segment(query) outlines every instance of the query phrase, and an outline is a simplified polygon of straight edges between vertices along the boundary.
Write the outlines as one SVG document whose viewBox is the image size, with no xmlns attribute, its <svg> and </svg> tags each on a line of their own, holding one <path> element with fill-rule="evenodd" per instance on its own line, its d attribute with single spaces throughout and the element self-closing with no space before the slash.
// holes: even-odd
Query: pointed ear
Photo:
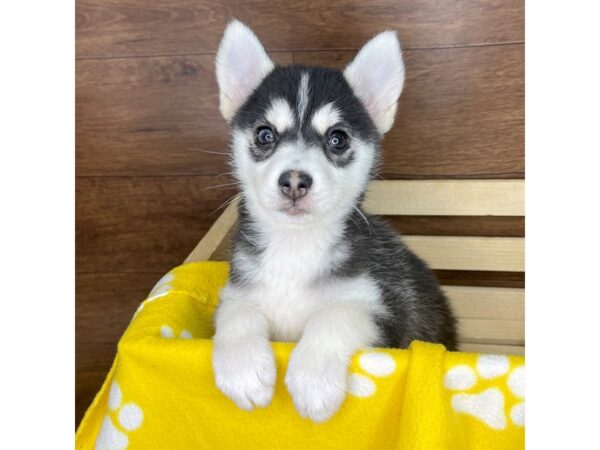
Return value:
<svg viewBox="0 0 600 450">
<path fill-rule="evenodd" d="M 220 110 L 224 118 L 228 121 L 232 119 L 236 112 L 268 73 L 273 69 L 274 65 L 256 36 L 247 26 L 237 20 L 233 20 L 228 24 L 218 50 L 216 61 L 216 73 L 220 91 Z"/>
<path fill-rule="evenodd" d="M 387 133 L 393 124 L 398 100 L 401 93 L 404 81 L 404 66 L 399 42 L 395 32 L 391 31 L 386 31 L 379 34 L 367 42 L 344 71 L 344 76 L 366 108 L 370 116 L 381 134 Z"/>
</svg>

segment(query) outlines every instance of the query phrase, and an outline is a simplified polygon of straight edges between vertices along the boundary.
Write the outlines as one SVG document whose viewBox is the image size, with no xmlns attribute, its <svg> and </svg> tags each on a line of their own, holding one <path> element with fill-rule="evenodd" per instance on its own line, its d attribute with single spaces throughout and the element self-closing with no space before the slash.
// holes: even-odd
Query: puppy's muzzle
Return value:
<svg viewBox="0 0 600 450">
<path fill-rule="evenodd" d="M 292 170 L 281 173 L 278 182 L 281 192 L 287 197 L 294 201 L 306 195 L 312 185 L 313 181 L 311 176 L 301 171 L 290 171 Z"/>
</svg>

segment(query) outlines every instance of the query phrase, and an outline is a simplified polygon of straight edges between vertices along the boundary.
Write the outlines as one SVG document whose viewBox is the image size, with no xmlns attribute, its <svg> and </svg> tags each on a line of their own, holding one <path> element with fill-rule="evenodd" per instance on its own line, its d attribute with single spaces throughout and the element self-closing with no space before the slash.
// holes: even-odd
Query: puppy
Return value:
<svg viewBox="0 0 600 450">
<path fill-rule="evenodd" d="M 226 29 L 216 58 L 216 71 L 220 92 L 220 111 L 231 127 L 231 161 L 233 172 L 240 185 L 239 222 L 233 239 L 230 278 L 220 294 L 220 303 L 215 318 L 216 329 L 212 362 L 218 388 L 241 408 L 266 407 L 272 400 L 277 369 L 269 340 L 297 342 L 288 365 L 285 382 L 299 415 L 320 422 L 327 420 L 339 409 L 346 396 L 347 370 L 352 355 L 359 349 L 374 346 L 405 348 L 416 339 L 444 344 L 450 351 L 456 348 L 455 322 L 447 300 L 426 264 L 404 245 L 397 234 L 378 218 L 363 213 L 360 205 L 379 160 L 379 143 L 392 126 L 404 79 L 404 66 L 396 33 L 388 30 L 369 40 L 343 72 L 329 68 L 296 66 L 276 67 L 253 32 L 243 24 L 233 20 Z"/>
</svg>

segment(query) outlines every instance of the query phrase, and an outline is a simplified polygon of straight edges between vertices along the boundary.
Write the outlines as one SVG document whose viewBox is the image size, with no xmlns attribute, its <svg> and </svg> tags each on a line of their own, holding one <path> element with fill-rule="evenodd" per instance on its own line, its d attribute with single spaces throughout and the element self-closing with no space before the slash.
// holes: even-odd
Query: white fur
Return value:
<svg viewBox="0 0 600 450">
<path fill-rule="evenodd" d="M 346 395 L 347 369 L 352 355 L 360 349 L 374 345 L 380 337 L 374 318 L 386 314 L 376 282 L 367 275 L 344 278 L 332 278 L 329 273 L 349 257 L 347 243 L 338 243 L 347 216 L 366 187 L 375 156 L 375 146 L 351 135 L 349 151 L 353 152 L 353 161 L 345 167 L 337 167 L 328 160 L 321 147 L 312 147 L 300 138 L 295 142 L 281 142 L 275 153 L 264 161 L 255 162 L 248 149 L 254 142 L 255 130 L 234 128 L 232 132 L 232 157 L 235 176 L 240 182 L 247 208 L 251 211 L 256 233 L 250 236 L 263 251 L 255 255 L 236 250 L 233 260 L 243 278 L 238 284 L 228 283 L 221 292 L 221 303 L 216 314 L 216 333 L 214 338 L 213 367 L 218 388 L 241 408 L 263 407 L 269 404 L 273 395 L 276 371 L 270 340 L 299 341 L 290 359 L 285 382 L 300 415 L 318 422 L 326 420 L 340 407 Z M 221 109 L 227 120 L 273 66 L 254 34 L 237 21 L 228 27 L 219 52 L 217 72 L 221 89 Z M 278 183 L 279 176 L 288 169 L 309 173 L 313 180 L 310 190 L 294 204 L 304 213 L 293 216 L 286 212 L 291 200 L 282 195 Z M 275 100 L 266 117 L 280 132 L 296 124 L 290 106 L 284 101 Z M 322 134 L 339 119 L 339 112 L 327 104 L 307 120 Z M 304 74 L 300 81 L 296 108 L 301 118 L 305 115 L 309 97 L 308 75 Z M 347 72 L 346 78 L 357 80 L 367 57 L 359 55 Z M 381 76 L 388 94 L 390 83 Z M 241 42 L 241 50 L 230 48 Z"/>
<path fill-rule="evenodd" d="M 379 336 L 372 317 L 384 314 L 380 293 L 374 281 L 366 276 L 337 280 L 326 275 L 349 256 L 346 244 L 336 245 L 343 230 L 345 218 L 366 186 L 375 151 L 372 145 L 353 138 L 354 161 L 345 168 L 338 168 L 328 162 L 321 149 L 308 147 L 301 141 L 280 145 L 274 155 L 265 161 L 256 164 L 247 149 L 253 137 L 253 130 L 233 129 L 233 154 L 234 168 L 259 231 L 257 244 L 264 249 L 259 256 L 238 252 L 233 257 L 246 277 L 243 288 L 229 284 L 221 291 L 221 305 L 217 313 L 213 364 L 218 388 L 243 409 L 266 406 L 272 399 L 276 370 L 269 340 L 300 341 L 291 358 L 285 383 L 300 414 L 318 422 L 326 420 L 339 409 L 346 395 L 346 372 L 352 354 L 362 348 L 374 345 Z M 300 170 L 312 175 L 313 185 L 308 194 L 300 200 L 307 213 L 294 219 L 279 211 L 282 201 L 277 182 L 278 175 L 287 170 Z"/>
<path fill-rule="evenodd" d="M 309 77 L 307 73 L 303 73 L 301 77 L 299 88 L 297 104 L 298 117 L 302 120 L 306 113 L 306 109 L 308 105 L 309 91 L 308 83 Z"/>
<path fill-rule="evenodd" d="M 217 387 L 242 409 L 249 410 L 255 407 L 265 407 L 270 403 L 273 395 L 276 376 L 276 367 L 269 340 L 269 329 L 266 317 L 239 292 L 229 285 L 221 291 L 221 304 L 215 317 L 216 333 L 214 339 L 212 362 Z"/>
<path fill-rule="evenodd" d="M 225 120 L 230 121 L 248 97 L 259 84 L 273 69 L 274 65 L 256 36 L 246 25 L 234 19 L 228 24 L 218 50 L 216 61 L 216 71 L 220 92 L 220 110 Z"/>
<path fill-rule="evenodd" d="M 385 31 L 372 38 L 360 51 L 344 72 L 344 76 L 366 108 L 380 133 L 385 134 L 393 124 L 397 106 L 397 102 L 402 90 L 404 81 L 404 66 L 399 42 L 395 32 L 391 31 Z"/>
<path fill-rule="evenodd" d="M 295 121 L 294 114 L 290 106 L 286 100 L 281 98 L 279 98 L 272 101 L 272 103 L 265 115 L 266 119 L 272 124 L 279 133 L 281 133 L 293 127 Z"/>
<path fill-rule="evenodd" d="M 316 230 L 292 231 L 285 227 L 263 243 L 268 246 L 260 256 L 241 255 L 248 265 L 250 277 L 242 288 L 229 284 L 221 292 L 222 303 L 217 313 L 215 343 L 213 361 L 218 387 L 242 408 L 249 409 L 253 406 L 265 406 L 272 399 L 275 367 L 268 339 L 299 342 L 291 357 L 285 381 L 297 409 L 302 416 L 318 422 L 326 420 L 338 410 L 346 395 L 346 375 L 351 356 L 359 349 L 374 345 L 378 338 L 378 329 L 371 319 L 385 314 L 380 301 L 380 292 L 374 281 L 366 276 L 337 280 L 321 277 L 327 270 L 345 257 L 344 248 L 331 252 L 327 242 L 333 233 L 325 228 Z M 285 243 L 287 250 L 282 253 L 281 246 Z"/>
<path fill-rule="evenodd" d="M 215 344 L 213 361 L 218 387 L 241 407 L 247 409 L 268 404 L 272 398 L 275 368 L 268 340 L 300 341 L 292 355 L 286 377 L 286 385 L 300 414 L 317 422 L 326 420 L 339 409 L 346 395 L 346 372 L 351 357 L 357 350 L 374 345 L 378 338 L 378 330 L 372 319 L 385 314 L 380 299 L 380 292 L 374 281 L 367 276 L 344 279 L 335 279 L 324 276 L 348 257 L 348 251 L 345 245 L 334 246 L 341 231 L 341 223 L 325 221 L 307 227 L 278 222 L 266 216 L 259 226 L 262 232 L 257 238 L 264 251 L 257 255 L 235 253 L 236 263 L 247 277 L 242 286 L 228 284 L 221 293 L 221 306 L 217 313 Z"/>
<path fill-rule="evenodd" d="M 334 125 L 339 122 L 341 118 L 338 110 L 334 107 L 333 103 L 327 103 L 316 111 L 313 116 L 311 123 L 313 127 L 320 135 L 324 135 L 330 127 Z"/>
<path fill-rule="evenodd" d="M 360 301 L 348 301 L 340 300 L 331 302 L 319 308 L 306 323 L 302 338 L 291 355 L 285 380 L 286 385 L 292 397 L 295 406 L 301 416 L 320 422 L 327 420 L 338 410 L 346 397 L 347 371 L 352 355 L 359 349 L 374 345 L 378 338 L 378 329 L 372 319 L 371 313 L 377 297 L 370 296 L 363 290 L 372 288 L 368 282 L 362 287 L 359 281 L 355 287 L 363 292 L 352 293 L 346 289 L 337 290 L 335 294 L 340 298 L 356 295 L 360 295 Z"/>
<path fill-rule="evenodd" d="M 374 146 L 353 138 L 350 150 L 354 152 L 354 161 L 345 168 L 336 167 L 329 162 L 320 148 L 308 147 L 303 141 L 282 143 L 273 156 L 258 164 L 253 161 L 248 149 L 254 137 L 253 131 L 234 129 L 233 134 L 233 143 L 232 148 L 235 174 L 240 181 L 249 207 L 253 213 L 261 218 L 261 225 L 276 224 L 277 226 L 282 222 L 293 224 L 315 224 L 321 222 L 335 222 L 346 216 L 354 205 L 361 192 L 365 189 L 369 179 L 369 172 L 375 156 Z M 281 196 L 277 181 L 280 174 L 288 170 L 299 170 L 310 174 L 313 179 L 313 185 L 307 195 L 297 201 L 298 206 L 306 210 L 306 214 L 292 217 L 280 211 L 290 200 Z"/>
</svg>

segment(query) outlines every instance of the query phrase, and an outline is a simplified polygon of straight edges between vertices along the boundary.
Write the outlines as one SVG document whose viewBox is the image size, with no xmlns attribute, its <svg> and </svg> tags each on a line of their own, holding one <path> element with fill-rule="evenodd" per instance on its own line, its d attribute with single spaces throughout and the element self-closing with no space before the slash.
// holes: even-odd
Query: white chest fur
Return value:
<svg viewBox="0 0 600 450">
<path fill-rule="evenodd" d="M 331 270 L 340 264 L 348 256 L 346 244 L 336 242 L 333 234 L 318 228 L 310 230 L 284 229 L 265 236 L 262 243 L 264 249 L 260 254 L 252 255 L 242 252 L 235 253 L 234 259 L 248 283 L 244 288 L 244 296 L 250 301 L 267 317 L 271 328 L 272 340 L 297 341 L 300 337 L 308 318 L 317 312 L 324 304 L 340 298 L 343 293 L 335 294 L 338 289 L 344 290 L 343 283 L 330 276 Z"/>
</svg>

